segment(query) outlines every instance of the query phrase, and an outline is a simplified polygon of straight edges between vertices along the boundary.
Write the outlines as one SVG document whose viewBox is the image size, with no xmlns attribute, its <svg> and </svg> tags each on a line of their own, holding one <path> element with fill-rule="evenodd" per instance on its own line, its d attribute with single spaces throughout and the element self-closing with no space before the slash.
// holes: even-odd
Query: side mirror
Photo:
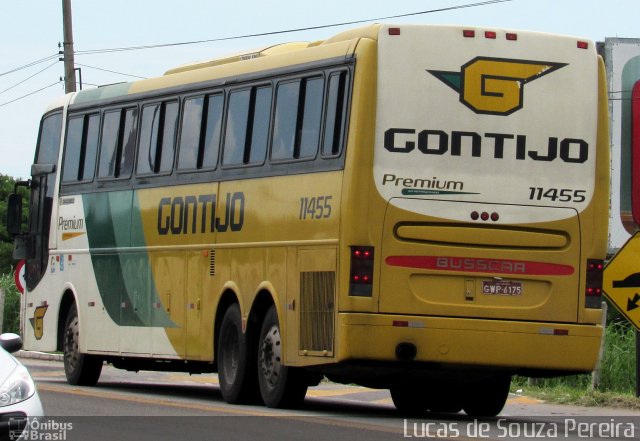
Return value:
<svg viewBox="0 0 640 441">
<path fill-rule="evenodd" d="M 23 341 L 19 335 L 12 333 L 6 333 L 1 335 L 0 336 L 0 346 L 5 350 L 10 353 L 16 352 L 22 348 Z"/>
<path fill-rule="evenodd" d="M 14 236 L 22 234 L 22 216 L 23 212 L 22 201 L 22 196 L 16 193 L 14 193 L 9 195 L 7 209 L 7 229 L 8 233 Z"/>
<path fill-rule="evenodd" d="M 38 164 L 32 164 L 31 169 L 31 175 L 34 177 L 50 174 L 54 172 L 55 170 L 55 164 L 42 164 L 36 163 Z"/>
</svg>

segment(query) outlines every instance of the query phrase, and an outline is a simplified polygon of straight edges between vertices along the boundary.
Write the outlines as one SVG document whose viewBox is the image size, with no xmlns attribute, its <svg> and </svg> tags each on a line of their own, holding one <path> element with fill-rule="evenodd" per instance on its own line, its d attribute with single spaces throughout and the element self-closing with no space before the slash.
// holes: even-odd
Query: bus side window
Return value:
<svg viewBox="0 0 640 441">
<path fill-rule="evenodd" d="M 91 181 L 94 175 L 99 129 L 99 114 L 92 114 L 75 117 L 71 117 L 67 127 L 62 180 L 63 183 L 84 182 Z"/>
<path fill-rule="evenodd" d="M 172 101 L 143 106 L 142 112 L 139 151 L 138 157 L 137 171 L 137 175 L 167 173 L 172 171 L 175 148 L 175 137 L 178 113 L 178 105 L 177 101 Z"/>
<path fill-rule="evenodd" d="M 264 162 L 268 141 L 272 91 L 270 85 L 235 91 L 230 93 L 223 157 L 223 165 L 260 164 Z"/>
<path fill-rule="evenodd" d="M 272 160 L 282 160 L 293 159 L 294 154 L 297 120 L 298 105 L 301 80 L 291 82 L 284 82 L 279 84 L 277 88 L 272 149 L 271 156 Z"/>
<path fill-rule="evenodd" d="M 252 122 L 248 135 L 251 140 L 248 153 L 245 149 L 245 155 L 244 162 L 250 164 L 262 164 L 265 159 L 268 144 L 271 109 L 272 93 L 271 85 L 267 87 L 257 87 L 254 92 L 255 96 L 252 100 Z"/>
<path fill-rule="evenodd" d="M 100 149 L 100 159 L 98 176 L 101 178 L 126 178 L 130 177 L 133 166 L 136 138 L 137 114 L 137 108 L 129 108 L 105 112 L 102 124 L 102 133 Z"/>
<path fill-rule="evenodd" d="M 324 80 L 318 77 L 280 83 L 277 90 L 273 140 L 271 160 L 283 160 L 313 158 L 317 155 L 321 122 Z"/>
<path fill-rule="evenodd" d="M 308 79 L 304 82 L 305 86 L 304 103 L 298 106 L 302 109 L 302 115 L 298 115 L 302 120 L 301 128 L 298 133 L 299 142 L 297 144 L 297 149 L 295 155 L 296 158 L 315 158 L 317 154 L 319 142 L 322 113 L 323 92 L 324 84 L 324 79 L 319 77 Z"/>
<path fill-rule="evenodd" d="M 67 126 L 62 179 L 63 183 L 78 181 L 82 144 L 84 120 L 84 116 L 70 118 Z"/>
<path fill-rule="evenodd" d="M 213 94 L 211 95 L 194 97 L 185 99 L 182 121 L 182 126 L 180 138 L 180 148 L 178 162 L 178 170 L 187 170 L 214 169 L 217 164 L 220 142 L 223 105 L 223 94 Z"/>
<path fill-rule="evenodd" d="M 344 138 L 346 114 L 346 106 L 347 102 L 346 95 L 347 71 L 333 72 L 329 78 L 329 83 L 327 97 L 326 119 L 325 123 L 322 153 L 323 157 L 336 156 L 340 154 Z"/>
<path fill-rule="evenodd" d="M 243 164 L 249 110 L 251 91 L 249 88 L 244 90 L 234 91 L 229 94 L 229 105 L 227 111 L 227 117 L 223 156 L 223 166 Z"/>
<path fill-rule="evenodd" d="M 220 144 L 224 98 L 223 94 L 216 94 L 207 96 L 206 129 L 204 133 L 204 141 L 201 148 L 198 162 L 199 167 L 211 169 L 217 167 Z"/>
</svg>

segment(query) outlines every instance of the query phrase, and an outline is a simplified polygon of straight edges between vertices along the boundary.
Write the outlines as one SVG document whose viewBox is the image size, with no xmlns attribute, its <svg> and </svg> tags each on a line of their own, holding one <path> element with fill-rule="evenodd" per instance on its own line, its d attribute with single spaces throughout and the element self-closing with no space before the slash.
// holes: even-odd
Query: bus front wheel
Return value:
<svg viewBox="0 0 640 441">
<path fill-rule="evenodd" d="M 72 385 L 77 385 L 92 386 L 96 384 L 100 376 L 102 368 L 103 362 L 100 358 L 95 356 L 81 353 L 79 347 L 79 341 L 80 329 L 77 308 L 75 303 L 71 308 L 67 316 L 65 327 L 64 342 L 63 346 L 64 354 L 64 365 L 65 373 L 68 383 Z"/>
<path fill-rule="evenodd" d="M 242 320 L 238 304 L 233 304 L 227 310 L 221 322 L 217 353 L 218 363 L 218 373 L 220 388 L 223 398 L 227 403 L 236 404 L 252 401 L 252 397 L 257 394 L 257 389 L 255 367 L 255 357 L 247 334 L 242 332 Z"/>
<path fill-rule="evenodd" d="M 309 384 L 305 379 L 304 371 L 293 367 L 288 367 L 282 364 L 282 357 L 284 350 L 282 343 L 276 308 L 272 306 L 266 314 L 261 331 L 258 350 L 258 378 L 261 394 L 264 402 L 268 407 L 279 408 L 285 407 L 289 408 L 298 407 L 303 401 Z"/>
</svg>

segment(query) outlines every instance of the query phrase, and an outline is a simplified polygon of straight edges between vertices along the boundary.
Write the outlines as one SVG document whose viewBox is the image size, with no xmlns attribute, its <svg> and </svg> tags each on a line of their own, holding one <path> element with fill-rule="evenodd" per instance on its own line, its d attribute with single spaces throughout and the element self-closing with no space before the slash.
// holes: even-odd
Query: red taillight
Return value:
<svg viewBox="0 0 640 441">
<path fill-rule="evenodd" d="M 396 27 L 391 27 L 393 28 L 389 28 L 388 31 L 389 35 L 396 36 L 401 34 L 400 28 Z"/>
<path fill-rule="evenodd" d="M 631 106 L 631 164 L 632 162 L 631 172 L 632 188 L 631 186 L 632 204 L 632 216 L 635 223 L 640 226 L 640 81 L 637 81 L 632 89 Z"/>
<path fill-rule="evenodd" d="M 463 30 L 463 36 L 467 38 L 474 38 L 475 36 L 475 31 L 473 30 Z"/>
<path fill-rule="evenodd" d="M 484 36 L 485 34 L 485 38 L 490 39 L 496 39 L 497 35 L 496 32 L 492 31 L 485 31 Z"/>
<path fill-rule="evenodd" d="M 351 247 L 350 288 L 349 295 L 353 296 L 368 297 L 372 297 L 373 275 L 374 253 L 374 247 L 353 246 Z"/>
<path fill-rule="evenodd" d="M 577 48 L 582 49 L 588 49 L 589 45 L 589 43 L 585 41 L 578 41 L 577 44 Z"/>
<path fill-rule="evenodd" d="M 601 302 L 603 278 L 604 263 L 602 260 L 588 259 L 587 264 L 586 278 L 585 307 L 588 308 L 597 309 L 601 308 Z"/>
<path fill-rule="evenodd" d="M 509 41 L 517 41 L 518 37 L 516 33 L 506 33 L 506 39 Z"/>
</svg>

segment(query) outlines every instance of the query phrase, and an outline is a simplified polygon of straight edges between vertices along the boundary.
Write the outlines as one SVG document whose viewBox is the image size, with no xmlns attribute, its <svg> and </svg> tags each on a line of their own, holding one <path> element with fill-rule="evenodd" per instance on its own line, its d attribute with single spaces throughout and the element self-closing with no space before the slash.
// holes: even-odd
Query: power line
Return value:
<svg viewBox="0 0 640 441">
<path fill-rule="evenodd" d="M 1 91 L 0 90 L 0 95 L 18 86 L 19 85 L 24 83 L 30 79 L 38 75 L 48 69 L 52 67 L 58 63 L 58 61 L 56 61 L 43 69 L 42 69 L 34 74 L 15 84 Z"/>
<path fill-rule="evenodd" d="M 107 53 L 151 49 L 180 46 L 234 40 L 254 37 L 269 36 L 290 33 L 328 28 L 394 19 L 440 12 L 484 6 L 501 3 L 510 2 L 514 0 L 488 0 L 479 2 L 447 7 L 416 12 L 383 17 L 373 18 L 307 27 L 267 32 L 201 40 L 148 45 L 134 46 L 114 48 L 94 49 L 74 52 L 77 55 L 87 55 Z"/>
<path fill-rule="evenodd" d="M 60 84 L 61 80 L 59 80 L 55 82 L 39 89 L 27 94 L 9 101 L 2 103 L 0 103 L 0 107 L 2 107 L 20 100 L 24 98 L 28 97 L 46 89 L 58 84 Z"/>
<path fill-rule="evenodd" d="M 10 70 L 5 72 L 0 73 L 0 76 L 3 76 L 19 71 L 36 65 L 59 57 L 58 53 L 46 57 L 38 60 L 36 60 L 27 64 Z"/>
<path fill-rule="evenodd" d="M 79 63 L 76 62 L 75 65 L 93 69 L 116 74 L 141 79 L 147 79 L 147 77 L 138 76 L 138 75 L 129 74 L 98 67 Z"/>
</svg>

